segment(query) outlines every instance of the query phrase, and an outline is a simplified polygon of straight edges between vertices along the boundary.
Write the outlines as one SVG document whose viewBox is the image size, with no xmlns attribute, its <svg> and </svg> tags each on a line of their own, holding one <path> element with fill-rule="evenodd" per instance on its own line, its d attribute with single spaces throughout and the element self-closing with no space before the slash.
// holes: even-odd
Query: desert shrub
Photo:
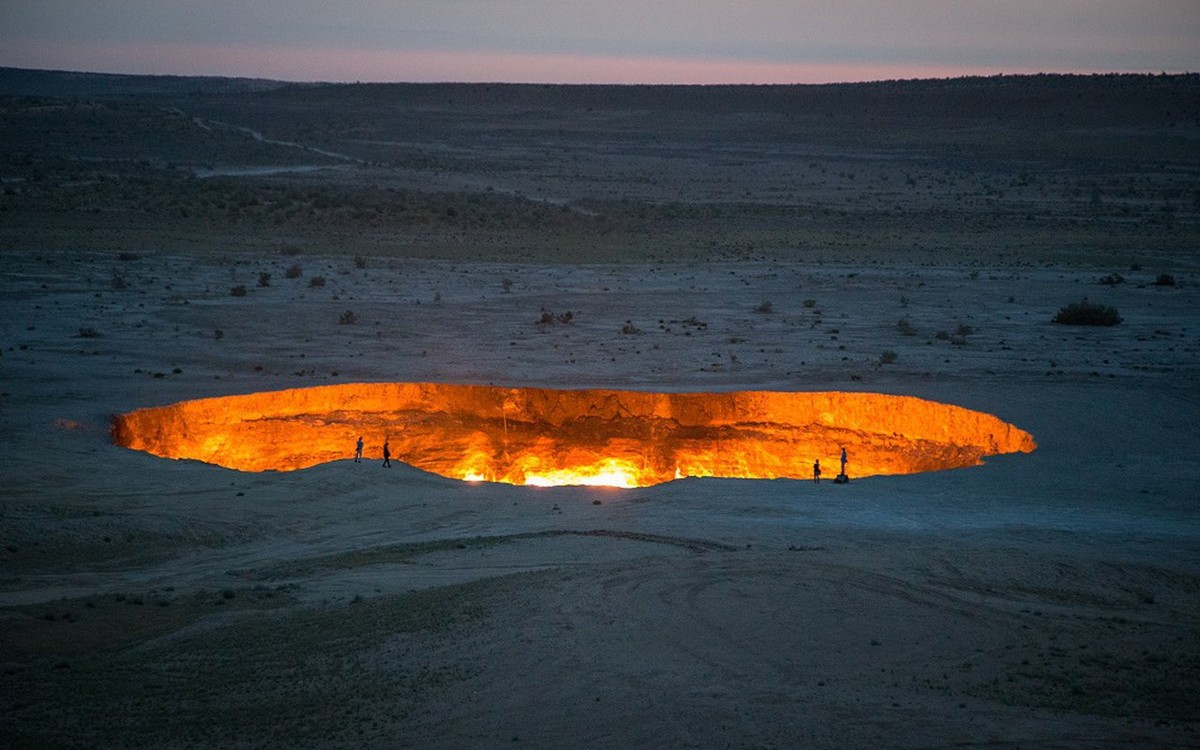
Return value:
<svg viewBox="0 0 1200 750">
<path fill-rule="evenodd" d="M 511 289 L 513 282 L 510 278 L 504 278 L 501 282 L 503 292 L 508 293 Z"/>
<path fill-rule="evenodd" d="M 627 320 L 621 329 L 621 333 L 630 335 L 637 334 L 641 332 L 631 321 Z"/>
<path fill-rule="evenodd" d="M 322 276 L 314 276 L 310 278 L 309 287 L 314 288 L 324 287 L 326 282 L 325 278 Z"/>
<path fill-rule="evenodd" d="M 910 336 L 915 335 L 916 332 L 910 321 L 906 318 L 901 318 L 896 325 L 897 330 L 905 336 Z"/>
<path fill-rule="evenodd" d="M 1170 274 L 1163 273 L 1159 275 L 1154 283 L 1157 286 L 1175 286 L 1176 282 L 1175 278 Z"/>
<path fill-rule="evenodd" d="M 362 256 L 355 256 L 354 261 L 355 267 L 359 269 L 365 269 L 367 266 L 367 259 Z"/>
<path fill-rule="evenodd" d="M 267 272 L 260 272 L 258 276 L 258 287 L 265 287 L 270 286 L 271 274 Z"/>
<path fill-rule="evenodd" d="M 967 324 L 959 324 L 955 330 L 955 334 L 959 336 L 965 336 L 970 335 L 974 333 L 973 327 Z"/>
<path fill-rule="evenodd" d="M 102 335 L 93 327 L 83 327 L 79 329 L 78 336 L 81 338 L 97 338 Z"/>
<path fill-rule="evenodd" d="M 122 274 L 114 273 L 111 279 L 110 284 L 111 288 L 118 290 L 128 288 L 128 283 L 126 279 Z"/>
<path fill-rule="evenodd" d="M 767 314 L 771 313 L 773 310 L 773 304 L 769 301 L 764 301 L 754 309 L 755 311 L 760 313 Z"/>
<path fill-rule="evenodd" d="M 1103 285 L 1114 286 L 1124 282 L 1124 277 L 1118 273 L 1111 273 L 1097 280 L 1097 283 Z"/>
<path fill-rule="evenodd" d="M 1062 307 L 1053 320 L 1054 323 L 1068 325 L 1113 326 L 1121 322 L 1117 309 L 1097 303 L 1092 303 L 1085 300 Z"/>
<path fill-rule="evenodd" d="M 247 294 L 247 288 L 243 285 L 239 285 L 231 287 L 230 292 L 231 296 L 238 297 L 245 297 Z"/>
<path fill-rule="evenodd" d="M 816 299 L 805 299 L 802 303 L 803 307 L 809 309 L 814 308 L 816 304 Z"/>
<path fill-rule="evenodd" d="M 896 352 L 888 349 L 881 354 L 880 359 L 881 364 L 890 364 L 895 362 L 898 356 Z"/>
<path fill-rule="evenodd" d="M 302 274 L 302 267 L 298 264 L 293 264 L 287 268 L 285 272 L 285 277 L 289 279 L 299 278 Z"/>
<path fill-rule="evenodd" d="M 224 335 L 224 331 L 221 329 L 214 329 L 214 339 L 219 340 L 223 339 Z"/>
<path fill-rule="evenodd" d="M 944 341 L 950 339 L 950 334 L 944 330 L 940 330 L 935 333 L 934 338 L 938 340 Z"/>
<path fill-rule="evenodd" d="M 357 323 L 358 317 L 352 310 L 346 310 L 339 316 L 339 324 L 344 325 L 349 325 Z"/>
<path fill-rule="evenodd" d="M 539 319 L 537 322 L 538 325 L 551 325 L 556 323 L 567 324 L 572 323 L 574 316 L 571 311 L 566 311 L 560 314 L 556 314 L 552 311 L 543 308 Z"/>
</svg>

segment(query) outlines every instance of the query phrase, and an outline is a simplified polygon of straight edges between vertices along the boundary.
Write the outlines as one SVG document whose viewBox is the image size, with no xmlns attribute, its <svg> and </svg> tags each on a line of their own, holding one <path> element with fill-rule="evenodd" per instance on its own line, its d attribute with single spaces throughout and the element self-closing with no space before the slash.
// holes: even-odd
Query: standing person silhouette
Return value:
<svg viewBox="0 0 1200 750">
<path fill-rule="evenodd" d="M 847 456 L 847 452 L 844 446 L 841 449 L 840 460 L 841 466 L 841 470 L 840 475 L 845 478 L 848 478 L 846 470 L 846 466 L 848 461 Z"/>
<path fill-rule="evenodd" d="M 383 461 L 382 466 L 387 468 L 391 468 L 390 459 L 390 449 L 388 439 L 385 438 L 385 441 L 383 445 Z"/>
<path fill-rule="evenodd" d="M 819 484 L 821 473 L 819 458 L 813 463 L 813 472 L 814 482 Z"/>
<path fill-rule="evenodd" d="M 356 449 L 354 461 L 356 462 L 361 462 L 363 452 L 364 444 L 363 440 L 361 436 L 359 436 L 356 443 Z"/>
</svg>

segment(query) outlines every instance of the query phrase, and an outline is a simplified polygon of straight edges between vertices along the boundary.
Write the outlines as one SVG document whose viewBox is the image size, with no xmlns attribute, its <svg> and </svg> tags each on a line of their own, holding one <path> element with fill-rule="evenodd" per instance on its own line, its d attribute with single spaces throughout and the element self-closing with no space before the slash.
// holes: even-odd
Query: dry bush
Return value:
<svg viewBox="0 0 1200 750">
<path fill-rule="evenodd" d="M 1111 326 L 1119 324 L 1122 320 L 1116 308 L 1089 302 L 1085 299 L 1079 302 L 1070 304 L 1060 309 L 1053 320 L 1054 323 L 1066 325 Z"/>
</svg>

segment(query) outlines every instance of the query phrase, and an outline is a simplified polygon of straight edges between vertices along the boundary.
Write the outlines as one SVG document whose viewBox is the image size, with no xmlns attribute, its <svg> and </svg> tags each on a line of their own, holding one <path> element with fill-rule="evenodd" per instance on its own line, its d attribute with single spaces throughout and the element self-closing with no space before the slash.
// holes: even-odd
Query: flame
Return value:
<svg viewBox="0 0 1200 750">
<path fill-rule="evenodd" d="M 443 476 L 464 480 L 543 486 L 571 484 L 640 487 L 686 477 L 811 478 L 813 461 L 819 459 L 826 479 L 838 474 L 841 447 L 849 454 L 848 474 L 855 477 L 910 473 L 976 465 L 986 456 L 1035 450 L 1036 444 L 1029 434 L 989 414 L 912 397 L 868 393 L 743 391 L 702 393 L 657 393 L 611 390 L 564 390 L 422 383 L 359 383 L 201 399 L 131 412 L 114 418 L 113 437 L 116 444 L 166 457 L 198 460 L 244 471 L 293 470 L 351 457 L 357 438 L 363 435 L 367 456 L 379 457 L 386 438 L 394 459 Z"/>
</svg>

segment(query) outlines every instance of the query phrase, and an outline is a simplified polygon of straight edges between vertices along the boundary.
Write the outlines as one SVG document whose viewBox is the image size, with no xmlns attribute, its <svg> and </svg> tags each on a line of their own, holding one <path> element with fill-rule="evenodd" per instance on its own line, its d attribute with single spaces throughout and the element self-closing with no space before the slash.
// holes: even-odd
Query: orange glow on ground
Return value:
<svg viewBox="0 0 1200 750">
<path fill-rule="evenodd" d="M 453 479 L 542 486 L 563 485 L 648 486 L 684 477 L 811 478 L 813 460 L 820 459 L 825 480 L 838 474 L 840 448 L 846 446 L 851 478 L 920 472 L 979 465 L 985 456 L 1035 450 L 1033 436 L 989 414 L 912 397 L 865 393 L 744 391 L 701 393 L 656 393 L 610 390 L 564 390 L 422 383 L 357 383 L 202 399 L 136 411 L 115 417 L 112 432 L 116 444 L 164 457 L 197 460 L 243 471 L 293 470 L 352 457 L 357 437 L 364 436 L 364 460 L 379 461 L 386 437 L 394 460 Z"/>
</svg>

